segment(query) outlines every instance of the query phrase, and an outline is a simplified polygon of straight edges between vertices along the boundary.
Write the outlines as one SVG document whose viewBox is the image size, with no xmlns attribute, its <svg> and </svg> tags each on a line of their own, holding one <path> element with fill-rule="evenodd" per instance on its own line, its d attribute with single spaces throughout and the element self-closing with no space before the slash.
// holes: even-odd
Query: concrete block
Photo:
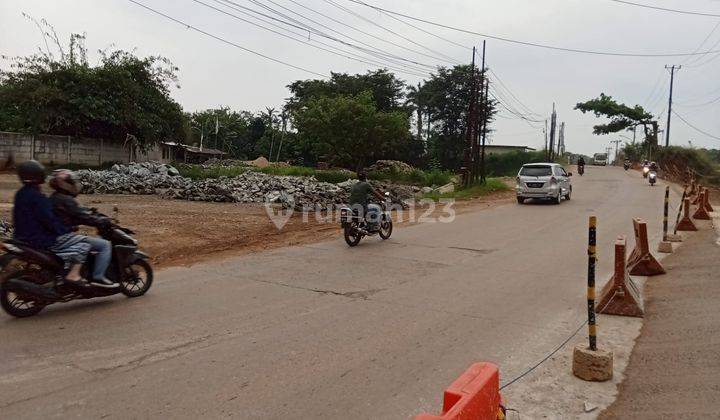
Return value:
<svg viewBox="0 0 720 420">
<path fill-rule="evenodd" d="M 669 241 L 661 241 L 658 246 L 658 252 L 663 253 L 673 253 L 673 247 L 671 242 Z"/>
<path fill-rule="evenodd" d="M 612 379 L 613 373 L 613 352 L 602 350 L 593 351 L 588 348 L 586 344 L 582 343 L 575 346 L 573 354 L 573 365 L 572 369 L 575 376 L 586 381 L 602 382 Z"/>
</svg>

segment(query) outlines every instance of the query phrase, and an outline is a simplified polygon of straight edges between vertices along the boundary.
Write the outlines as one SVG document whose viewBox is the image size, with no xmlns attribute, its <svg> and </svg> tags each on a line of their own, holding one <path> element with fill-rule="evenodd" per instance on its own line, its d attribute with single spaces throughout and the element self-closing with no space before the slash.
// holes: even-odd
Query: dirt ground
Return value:
<svg viewBox="0 0 720 420">
<path fill-rule="evenodd" d="M 161 267 L 188 265 L 203 261 L 288 246 L 318 242 L 342 236 L 338 223 L 323 220 L 312 213 L 305 216 L 296 212 L 280 231 L 268 216 L 264 206 L 255 204 L 218 203 L 196 202 L 164 199 L 156 196 L 118 195 L 88 195 L 79 197 L 79 201 L 108 215 L 112 215 L 114 206 L 118 208 L 118 217 L 121 224 L 135 231 L 142 250 L 150 254 L 154 265 Z M 458 214 L 514 201 L 514 192 L 508 191 L 477 199 L 455 203 L 455 209 Z M 13 195 L 19 186 L 14 174 L 0 174 L 0 218 L 11 220 Z M 420 206 L 415 213 L 421 216 L 428 208 Z M 439 216 L 443 209 L 439 205 L 431 215 Z M 401 227 L 411 224 L 406 221 L 395 224 Z"/>
<path fill-rule="evenodd" d="M 663 262 L 670 273 L 647 282 L 645 287 L 646 305 L 646 314 L 641 333 L 630 359 L 625 381 L 620 385 L 618 399 L 599 417 L 603 419 L 615 419 L 628 418 L 639 419 L 720 418 L 720 346 L 718 304 L 720 297 L 720 283 L 716 277 L 720 267 L 720 248 L 715 231 L 705 226 L 704 230 L 689 237 L 684 245 Z"/>
</svg>

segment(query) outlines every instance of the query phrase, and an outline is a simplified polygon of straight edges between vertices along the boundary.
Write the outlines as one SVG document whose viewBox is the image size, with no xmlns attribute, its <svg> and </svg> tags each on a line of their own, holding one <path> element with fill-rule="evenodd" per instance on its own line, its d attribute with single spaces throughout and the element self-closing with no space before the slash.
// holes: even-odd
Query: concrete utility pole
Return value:
<svg viewBox="0 0 720 420">
<path fill-rule="evenodd" d="M 483 108 L 483 116 L 481 129 L 479 131 L 480 141 L 481 139 L 479 162 L 480 182 L 484 184 L 486 182 L 485 163 L 485 153 L 486 135 L 488 115 L 488 100 L 489 82 L 486 76 L 485 62 L 486 52 L 486 41 L 483 39 L 482 72 L 482 76 L 481 83 L 484 85 L 482 90 L 483 94 L 482 100 Z"/>
<path fill-rule="evenodd" d="M 665 134 L 666 136 L 665 146 L 668 147 L 670 140 L 670 131 L 672 108 L 673 98 L 674 76 L 676 70 L 679 70 L 683 67 L 680 65 L 673 65 L 669 67 L 666 64 L 665 68 L 670 70 L 671 77 L 670 86 L 669 98 L 668 111 Z"/>
<path fill-rule="evenodd" d="M 545 127 L 543 128 L 544 140 L 545 144 L 544 149 L 547 153 L 548 147 L 548 121 L 549 120 L 545 119 Z"/>
<path fill-rule="evenodd" d="M 558 155 L 561 156 L 563 155 L 565 151 L 564 132 L 565 126 L 565 122 L 562 122 L 560 125 L 558 140 Z"/>
<path fill-rule="evenodd" d="M 619 147 L 619 143 L 621 143 L 621 141 L 619 138 L 618 140 L 614 140 L 610 142 L 615 144 L 615 165 L 618 165 L 618 159 Z"/>
<path fill-rule="evenodd" d="M 553 111 L 551 116 L 550 129 L 550 136 L 548 152 L 548 162 L 552 162 L 554 158 L 555 138 L 557 120 L 557 116 L 555 108 L 555 103 L 553 103 Z"/>
<path fill-rule="evenodd" d="M 475 66 L 476 48 L 473 46 L 472 59 L 472 65 L 471 69 L 472 75 L 472 88 L 470 102 L 468 109 L 466 128 L 466 143 L 464 155 L 464 164 L 463 183 L 466 187 L 470 185 L 472 176 L 474 162 L 473 161 L 473 153 L 476 147 L 473 147 L 476 137 L 476 130 L 477 122 L 476 118 L 477 86 L 475 74 Z"/>
</svg>

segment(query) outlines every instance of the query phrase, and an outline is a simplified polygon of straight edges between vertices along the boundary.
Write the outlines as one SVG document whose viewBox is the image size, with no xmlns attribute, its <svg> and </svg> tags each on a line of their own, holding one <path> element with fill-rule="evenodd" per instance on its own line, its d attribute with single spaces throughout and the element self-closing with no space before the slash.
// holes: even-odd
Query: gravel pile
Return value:
<svg viewBox="0 0 720 420">
<path fill-rule="evenodd" d="M 123 194 L 160 195 L 164 197 L 193 201 L 251 203 L 276 203 L 288 208 L 292 207 L 298 210 L 311 210 L 328 208 L 347 201 L 350 189 L 356 181 L 352 180 L 339 184 L 320 182 L 313 177 L 275 176 L 253 171 L 249 171 L 232 178 L 223 177 L 215 179 L 193 180 L 179 176 L 177 170 L 171 166 L 157 163 L 141 163 L 143 164 L 116 165 L 106 171 L 81 170 L 76 173 L 83 186 L 82 194 Z M 375 188 L 390 192 L 395 201 L 405 200 L 413 197 L 418 190 L 414 187 L 377 183 Z"/>
</svg>

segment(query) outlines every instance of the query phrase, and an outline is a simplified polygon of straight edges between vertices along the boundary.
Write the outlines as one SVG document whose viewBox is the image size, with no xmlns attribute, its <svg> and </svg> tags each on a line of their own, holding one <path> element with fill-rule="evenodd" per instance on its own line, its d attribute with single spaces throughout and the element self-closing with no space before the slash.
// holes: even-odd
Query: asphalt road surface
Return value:
<svg viewBox="0 0 720 420">
<path fill-rule="evenodd" d="M 572 200 L 560 204 L 513 204 L 458 216 L 453 223 L 429 223 L 397 230 L 388 242 L 371 237 L 352 250 L 340 239 L 325 243 L 283 249 L 185 268 L 173 268 L 156 273 L 156 285 L 146 297 L 132 300 L 121 297 L 56 306 L 31 319 L 16 320 L 0 314 L 0 418 L 199 418 L 390 419 L 409 418 L 423 411 L 439 412 L 443 389 L 474 361 L 493 361 L 501 367 L 501 382 L 507 382 L 546 355 L 575 330 L 585 315 L 587 219 L 591 215 L 598 215 L 599 278 L 608 279 L 612 268 L 612 244 L 618 234 L 632 235 L 632 217 L 645 217 L 652 235 L 659 235 L 664 186 L 649 187 L 636 172 L 613 168 L 588 167 L 584 177 L 575 176 Z"/>
</svg>

